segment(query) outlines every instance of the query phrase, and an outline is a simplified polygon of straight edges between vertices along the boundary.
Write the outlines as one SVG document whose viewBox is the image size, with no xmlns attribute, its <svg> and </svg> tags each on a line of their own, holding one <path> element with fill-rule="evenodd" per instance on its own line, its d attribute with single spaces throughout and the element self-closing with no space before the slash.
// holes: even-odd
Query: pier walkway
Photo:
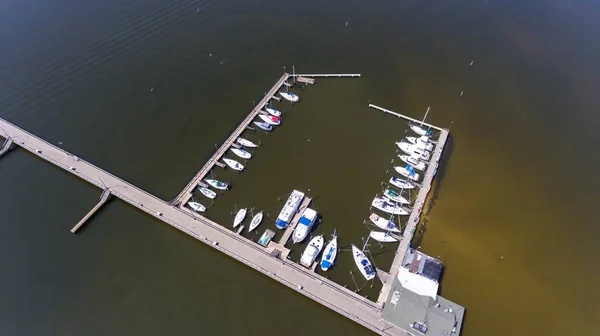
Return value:
<svg viewBox="0 0 600 336">
<path fill-rule="evenodd" d="M 377 301 L 378 304 L 386 303 L 393 280 L 403 261 L 412 239 L 416 228 L 420 220 L 420 216 L 428 194 L 431 188 L 432 183 L 437 171 L 439 163 L 449 132 L 448 130 L 435 126 L 424 123 L 422 124 L 438 130 L 440 134 L 424 175 L 417 197 L 414 203 L 413 210 L 410 215 L 406 227 L 403 232 L 397 251 L 388 275 L 385 280 L 382 277 L 383 286 Z M 380 107 L 369 103 L 369 107 L 374 108 L 407 120 L 421 123 L 421 121 Z"/>
<path fill-rule="evenodd" d="M 218 161 L 227 151 L 237 139 L 246 129 L 263 108 L 277 93 L 280 88 L 290 76 L 288 73 L 284 73 L 281 77 L 247 116 L 232 133 L 198 172 L 180 193 L 171 203 L 185 209 L 184 206 L 191 197 L 194 189 L 198 183 L 200 181 L 204 178 Z"/>
<path fill-rule="evenodd" d="M 1 148 L 0 146 L 0 157 L 4 155 L 6 153 L 12 148 L 13 144 L 13 140 L 9 138 L 7 138 L 4 142 L 2 146 Z"/>
<path fill-rule="evenodd" d="M 158 219 L 272 278 L 298 292 L 381 335 L 406 335 L 406 331 L 382 319 L 380 306 L 309 270 L 304 269 L 290 261 L 273 258 L 259 245 L 241 236 L 202 216 L 194 216 L 125 181 L 66 151 L 51 144 L 0 118 L 0 126 L 7 134 L 8 138 L 18 139 L 14 143 L 38 157 L 104 190 L 109 190 L 110 194 L 124 201 Z M 287 74 L 281 78 L 287 78 Z"/>
<path fill-rule="evenodd" d="M 110 198 L 111 192 L 107 189 L 105 189 L 102 194 L 101 194 L 99 203 L 93 208 L 89 211 L 87 215 L 82 218 L 71 230 L 72 233 L 76 233 L 80 228 L 82 226 L 87 222 L 87 220 L 93 216 L 108 200 Z"/>
</svg>

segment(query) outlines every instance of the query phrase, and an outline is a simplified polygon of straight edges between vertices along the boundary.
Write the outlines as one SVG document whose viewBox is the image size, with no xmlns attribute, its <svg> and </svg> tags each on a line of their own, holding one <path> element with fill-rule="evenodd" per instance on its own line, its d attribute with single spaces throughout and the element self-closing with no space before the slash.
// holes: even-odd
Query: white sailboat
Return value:
<svg viewBox="0 0 600 336">
<path fill-rule="evenodd" d="M 418 155 L 420 159 L 427 161 L 430 159 L 430 152 L 425 149 L 425 145 L 420 143 L 415 145 L 405 141 L 399 141 L 401 142 L 396 142 L 397 146 L 405 153 L 409 155 L 417 154 Z"/>
<path fill-rule="evenodd" d="M 225 158 L 223 158 L 223 161 L 231 168 L 237 171 L 242 171 L 244 168 L 244 166 L 237 161 L 231 159 Z"/>
<path fill-rule="evenodd" d="M 390 188 L 386 188 L 383 193 L 384 196 L 392 201 L 396 202 L 400 204 L 410 204 L 411 202 L 405 198 L 401 196 L 401 194 Z"/>
<path fill-rule="evenodd" d="M 424 162 L 420 161 L 418 155 L 414 154 L 410 156 L 408 155 L 399 155 L 400 159 L 414 168 L 421 171 L 425 169 L 426 165 Z"/>
<path fill-rule="evenodd" d="M 314 209 L 306 208 L 303 213 L 297 225 L 294 230 L 292 237 L 293 243 L 299 243 L 303 241 L 307 237 L 315 223 L 317 219 L 317 213 Z"/>
<path fill-rule="evenodd" d="M 281 120 L 279 117 L 268 115 L 262 114 L 258 114 L 259 118 L 263 120 L 265 122 L 270 125 L 276 126 L 281 124 Z"/>
<path fill-rule="evenodd" d="M 240 137 L 236 139 L 237 143 L 245 147 L 250 148 L 255 148 L 260 146 L 256 144 L 251 141 L 248 140 Z"/>
<path fill-rule="evenodd" d="M 261 222 L 263 218 L 263 211 L 259 212 L 252 218 L 249 228 L 249 232 L 253 231 Z"/>
<path fill-rule="evenodd" d="M 280 117 L 282 113 L 279 111 L 271 107 L 265 107 L 265 110 L 270 114 L 277 117 Z"/>
<path fill-rule="evenodd" d="M 418 181 L 420 176 L 419 174 L 415 172 L 414 168 L 409 165 L 408 165 L 404 167 L 399 166 L 395 166 L 394 169 L 401 175 L 410 179 L 414 181 Z"/>
<path fill-rule="evenodd" d="M 371 213 L 370 217 L 369 217 L 372 222 L 378 227 L 384 230 L 392 232 L 398 232 L 399 234 L 400 230 L 396 226 L 391 219 L 387 219 L 380 216 L 374 213 Z"/>
<path fill-rule="evenodd" d="M 216 198 L 217 194 L 213 191 L 208 188 L 200 186 L 197 186 L 198 190 L 205 196 L 211 199 L 212 199 Z"/>
<path fill-rule="evenodd" d="M 430 107 L 428 107 L 423 119 L 420 123 L 410 122 L 409 123 L 409 127 L 410 127 L 412 131 L 421 136 L 426 135 L 430 135 L 431 131 L 427 128 L 424 127 L 424 122 L 430 110 Z"/>
<path fill-rule="evenodd" d="M 244 219 L 246 215 L 247 210 L 245 208 L 241 208 L 237 213 L 234 219 L 234 222 L 233 226 L 234 228 L 238 226 Z"/>
<path fill-rule="evenodd" d="M 371 230 L 370 235 L 371 238 L 380 242 L 388 243 L 397 242 L 398 240 L 386 232 L 376 231 L 372 231 Z"/>
<path fill-rule="evenodd" d="M 371 237 L 368 237 L 362 250 L 357 248 L 355 245 L 352 245 L 352 252 L 354 259 L 356 265 L 360 272 L 365 278 L 367 280 L 371 280 L 376 276 L 376 272 L 372 265 L 370 261 L 364 253 L 364 250 L 367 245 L 368 239 Z"/>
<path fill-rule="evenodd" d="M 217 189 L 222 190 L 226 190 L 228 187 L 228 183 L 214 179 L 205 179 L 204 181 L 211 186 Z"/>
<path fill-rule="evenodd" d="M 392 176 L 389 181 L 389 183 L 401 189 L 414 189 L 415 187 L 415 185 L 409 181 L 407 180 L 401 179 L 395 176 Z"/>
<path fill-rule="evenodd" d="M 324 244 L 324 239 L 322 235 L 312 238 L 308 245 L 305 249 L 300 259 L 300 263 L 304 266 L 310 268 L 318 256 L 322 249 Z"/>
<path fill-rule="evenodd" d="M 263 130 L 266 131 L 270 131 L 274 128 L 269 124 L 264 122 L 254 121 L 253 123 L 258 127 Z"/>
<path fill-rule="evenodd" d="M 252 155 L 248 152 L 242 149 L 231 147 L 230 149 L 234 154 L 243 159 L 250 159 Z"/>
<path fill-rule="evenodd" d="M 191 201 L 187 203 L 190 207 L 193 210 L 197 212 L 203 212 L 207 209 L 206 208 L 205 206 L 201 204 L 196 202 Z"/>
<path fill-rule="evenodd" d="M 332 240 L 328 242 L 328 243 L 325 247 L 321 260 L 320 266 L 323 271 L 327 271 L 332 267 L 335 261 L 337 254 L 338 250 L 337 237 L 335 229 L 332 236 Z"/>
<path fill-rule="evenodd" d="M 387 213 L 395 215 L 409 215 L 409 212 L 398 205 L 396 204 L 391 203 L 390 199 L 375 197 L 373 200 L 371 205 L 376 208 Z"/>
<path fill-rule="evenodd" d="M 280 91 L 279 94 L 280 95 L 285 99 L 291 102 L 298 102 L 299 100 L 299 96 L 291 92 L 286 92 Z"/>
<path fill-rule="evenodd" d="M 405 138 L 412 144 L 422 146 L 425 150 L 429 151 L 433 150 L 434 146 L 434 144 L 429 141 L 429 137 L 425 136 L 417 137 L 413 137 L 409 136 Z"/>
</svg>

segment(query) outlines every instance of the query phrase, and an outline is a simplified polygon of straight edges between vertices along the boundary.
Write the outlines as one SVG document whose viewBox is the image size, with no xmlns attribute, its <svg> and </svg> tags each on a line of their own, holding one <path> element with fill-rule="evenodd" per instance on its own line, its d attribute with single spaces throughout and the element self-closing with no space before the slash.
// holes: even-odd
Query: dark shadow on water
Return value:
<svg viewBox="0 0 600 336">
<path fill-rule="evenodd" d="M 445 176 L 447 167 L 448 167 L 450 160 L 454 147 L 454 142 L 453 138 L 452 133 L 449 133 L 441 158 L 439 162 L 432 189 L 432 195 L 429 199 L 427 209 L 423 216 L 428 216 L 432 210 L 439 195 L 439 192 L 441 188 L 441 185 Z"/>
</svg>

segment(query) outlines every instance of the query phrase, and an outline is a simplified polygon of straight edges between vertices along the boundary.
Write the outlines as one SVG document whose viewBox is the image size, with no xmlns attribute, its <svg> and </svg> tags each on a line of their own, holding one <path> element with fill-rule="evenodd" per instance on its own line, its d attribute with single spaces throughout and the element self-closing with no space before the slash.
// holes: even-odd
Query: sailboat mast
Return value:
<svg viewBox="0 0 600 336">
<path fill-rule="evenodd" d="M 364 243 L 362 250 L 360 251 L 364 253 L 365 248 L 367 247 L 368 241 L 370 237 L 370 233 L 367 237 L 366 241 L 365 239 L 365 245 Z"/>
<path fill-rule="evenodd" d="M 425 121 L 428 114 L 430 110 L 430 107 L 427 108 L 427 109 L 424 117 L 420 124 L 421 128 L 423 125 L 424 121 Z"/>
<path fill-rule="evenodd" d="M 294 84 L 296 81 L 295 71 L 295 67 L 293 64 L 293 76 Z"/>
</svg>

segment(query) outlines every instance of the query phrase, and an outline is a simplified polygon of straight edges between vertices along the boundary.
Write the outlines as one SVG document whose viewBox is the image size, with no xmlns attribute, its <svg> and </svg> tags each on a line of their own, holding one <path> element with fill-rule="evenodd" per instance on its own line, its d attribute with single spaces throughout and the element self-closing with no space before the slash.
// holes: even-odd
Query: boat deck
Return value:
<svg viewBox="0 0 600 336">
<path fill-rule="evenodd" d="M 298 223 L 303 213 L 310 204 L 312 200 L 312 198 L 305 196 L 302 202 L 292 220 L 288 226 L 279 240 L 278 244 L 285 246 L 287 243 Z"/>
</svg>

